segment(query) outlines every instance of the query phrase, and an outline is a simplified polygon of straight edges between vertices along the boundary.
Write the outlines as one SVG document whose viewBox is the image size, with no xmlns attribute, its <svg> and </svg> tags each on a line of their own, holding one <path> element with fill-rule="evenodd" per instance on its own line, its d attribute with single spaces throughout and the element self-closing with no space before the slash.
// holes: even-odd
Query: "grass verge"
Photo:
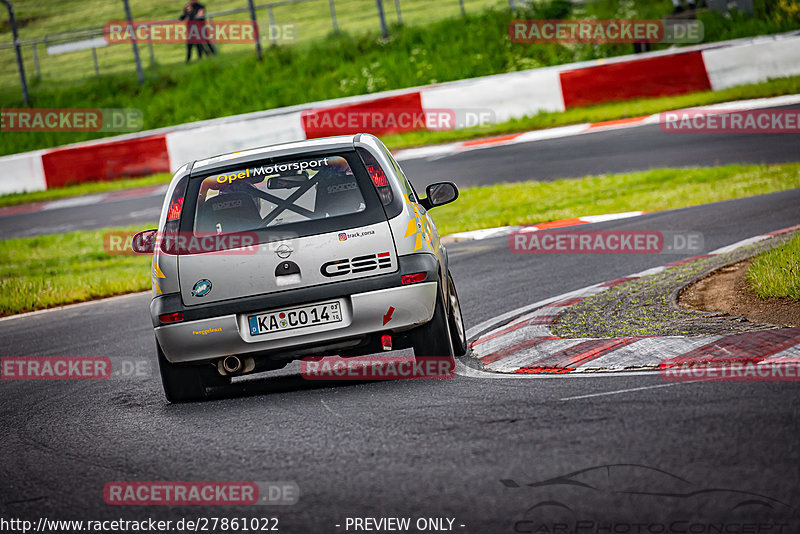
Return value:
<svg viewBox="0 0 800 534">
<path fill-rule="evenodd" d="M 149 289 L 150 285 L 149 263 L 151 257 L 144 255 L 119 256 L 106 254 L 103 247 L 103 234 L 110 229 L 76 231 L 63 234 L 4 240 L 0 241 L 0 316 L 8 315 Z M 151 226 L 145 225 L 141 227 L 125 227 L 117 230 L 140 230 Z"/>
<path fill-rule="evenodd" d="M 78 196 L 157 185 L 168 184 L 172 176 L 166 172 L 139 178 L 127 178 L 110 181 L 90 182 L 40 191 L 0 195 L 0 207 L 15 205 L 26 203 L 53 200 L 62 198 Z"/>
<path fill-rule="evenodd" d="M 547 182 L 521 182 L 463 189 L 456 203 L 435 209 L 432 214 L 441 235 L 476 229 L 512 225 L 534 224 L 538 222 L 583 216 L 642 210 L 657 211 L 763 194 L 800 187 L 800 163 L 776 165 L 732 165 L 708 168 L 669 168 L 619 174 L 604 175 Z"/>
<path fill-rule="evenodd" d="M 770 166 L 760 165 L 686 169 L 666 169 L 547 182 L 526 182 L 463 189 L 459 202 L 434 210 L 432 214 L 441 234 L 506 225 L 526 224 L 579 216 L 645 209 L 650 211 L 676 208 L 800 187 L 800 163 Z M 0 241 L 0 316 L 149 289 L 150 285 L 149 256 L 110 256 L 103 250 L 103 234 L 112 229 L 103 229 Z M 151 224 L 120 229 L 137 231 L 151 227 Z M 795 263 L 800 247 L 795 244 Z"/>
<path fill-rule="evenodd" d="M 747 271 L 747 281 L 758 296 L 765 299 L 772 297 L 787 297 L 796 301 L 800 301 L 800 233 L 796 233 L 790 241 L 781 246 L 766 252 L 753 259 Z"/>
</svg>

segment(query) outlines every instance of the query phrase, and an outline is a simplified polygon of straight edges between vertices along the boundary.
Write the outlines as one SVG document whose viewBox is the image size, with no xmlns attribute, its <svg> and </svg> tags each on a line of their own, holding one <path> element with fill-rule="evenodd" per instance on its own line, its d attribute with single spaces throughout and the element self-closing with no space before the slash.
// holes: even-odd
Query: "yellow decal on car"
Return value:
<svg viewBox="0 0 800 534">
<path fill-rule="evenodd" d="M 166 277 L 161 270 L 158 264 L 154 254 L 152 263 L 151 276 L 153 284 L 153 290 L 156 295 L 163 294 L 157 278 L 165 279 Z"/>
<path fill-rule="evenodd" d="M 407 194 L 404 192 L 404 197 L 407 204 L 411 206 L 414 215 L 409 220 L 406 232 L 404 237 L 408 238 L 413 235 L 415 236 L 415 242 L 414 251 L 420 250 L 424 245 L 433 251 L 433 246 L 431 240 L 430 233 L 427 227 L 427 223 L 426 218 L 422 216 L 416 203 L 411 202 Z"/>
</svg>

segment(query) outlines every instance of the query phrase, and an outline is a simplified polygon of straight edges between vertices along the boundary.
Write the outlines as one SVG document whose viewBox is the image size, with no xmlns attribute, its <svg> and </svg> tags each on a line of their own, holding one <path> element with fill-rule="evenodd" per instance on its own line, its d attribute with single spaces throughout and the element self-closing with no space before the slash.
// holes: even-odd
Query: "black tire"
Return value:
<svg viewBox="0 0 800 534">
<path fill-rule="evenodd" d="M 448 271 L 449 314 L 448 319 L 453 350 L 455 356 L 464 356 L 467 352 L 467 341 L 460 304 L 455 286 L 452 277 Z"/>
<path fill-rule="evenodd" d="M 441 291 L 437 291 L 436 301 L 434 313 L 432 319 L 427 323 L 415 329 L 411 336 L 412 345 L 416 359 L 433 356 L 442 357 L 453 357 L 453 349 L 450 337 L 450 331 L 448 321 L 448 317 L 442 296 Z"/>
<path fill-rule="evenodd" d="M 202 365 L 174 364 L 168 361 L 158 343 L 156 343 L 157 349 L 159 368 L 165 395 L 168 401 L 172 403 L 199 401 L 207 398 L 206 387 L 211 386 L 222 386 L 230 383 L 230 378 L 219 375 L 212 365 L 206 364 Z"/>
</svg>

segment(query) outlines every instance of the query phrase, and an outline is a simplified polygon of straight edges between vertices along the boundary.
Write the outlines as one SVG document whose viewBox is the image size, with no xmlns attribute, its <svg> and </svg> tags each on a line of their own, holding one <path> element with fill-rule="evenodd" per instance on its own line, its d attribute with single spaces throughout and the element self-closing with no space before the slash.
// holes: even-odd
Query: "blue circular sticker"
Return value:
<svg viewBox="0 0 800 534">
<path fill-rule="evenodd" d="M 206 295 L 212 290 L 212 285 L 210 281 L 206 279 L 200 279 L 194 286 L 192 292 L 192 296 L 201 297 Z"/>
</svg>

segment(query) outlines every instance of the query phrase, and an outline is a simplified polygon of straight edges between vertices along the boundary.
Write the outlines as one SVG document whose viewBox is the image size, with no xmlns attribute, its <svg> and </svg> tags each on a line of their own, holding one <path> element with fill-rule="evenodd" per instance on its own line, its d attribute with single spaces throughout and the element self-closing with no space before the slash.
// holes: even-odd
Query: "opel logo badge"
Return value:
<svg viewBox="0 0 800 534">
<path fill-rule="evenodd" d="M 286 259 L 291 255 L 293 251 L 290 246 L 286 244 L 281 244 L 276 250 L 276 254 L 282 259 Z"/>
</svg>

